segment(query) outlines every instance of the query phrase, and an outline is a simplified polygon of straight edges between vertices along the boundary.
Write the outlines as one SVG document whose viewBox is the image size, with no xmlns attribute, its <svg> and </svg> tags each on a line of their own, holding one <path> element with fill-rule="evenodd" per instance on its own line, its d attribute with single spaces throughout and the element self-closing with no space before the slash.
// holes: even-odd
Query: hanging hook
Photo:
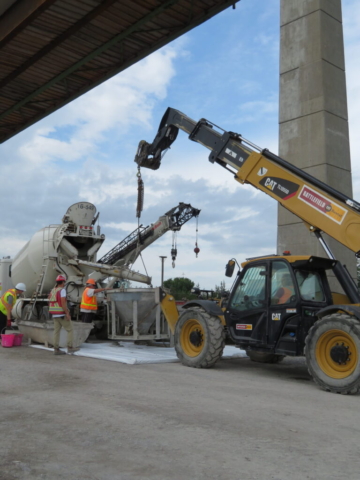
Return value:
<svg viewBox="0 0 360 480">
<path fill-rule="evenodd" d="M 194 251 L 196 255 L 196 259 L 198 256 L 198 252 L 199 254 L 200 250 L 198 246 L 198 215 L 196 218 L 196 238 Z"/>
<path fill-rule="evenodd" d="M 173 236 L 171 252 L 172 264 L 172 268 L 175 268 L 175 262 L 177 255 L 176 235 L 176 234 L 175 230 L 174 232 L 173 230 Z"/>
</svg>

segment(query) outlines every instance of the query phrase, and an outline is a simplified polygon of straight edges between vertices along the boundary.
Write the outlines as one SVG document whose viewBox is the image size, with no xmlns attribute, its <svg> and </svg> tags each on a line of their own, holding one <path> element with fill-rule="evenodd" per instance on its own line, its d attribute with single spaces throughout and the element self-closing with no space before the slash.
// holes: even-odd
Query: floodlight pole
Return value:
<svg viewBox="0 0 360 480">
<path fill-rule="evenodd" d="M 164 260 L 168 257 L 166 256 L 161 256 L 158 258 L 161 258 L 161 265 L 162 263 L 161 272 L 161 288 L 163 288 L 164 278 Z"/>
</svg>

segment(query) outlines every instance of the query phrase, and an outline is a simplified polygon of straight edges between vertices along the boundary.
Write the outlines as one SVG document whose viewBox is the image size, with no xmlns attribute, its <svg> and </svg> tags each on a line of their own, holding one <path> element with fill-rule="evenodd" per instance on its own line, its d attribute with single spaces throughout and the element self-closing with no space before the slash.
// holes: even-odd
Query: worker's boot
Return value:
<svg viewBox="0 0 360 480">
<path fill-rule="evenodd" d="M 64 355 L 67 353 L 61 350 L 59 349 L 61 348 L 54 348 L 54 355 Z"/>
<path fill-rule="evenodd" d="M 72 354 L 80 350 L 80 348 L 76 347 L 68 347 L 67 352 L 68 354 Z"/>
</svg>

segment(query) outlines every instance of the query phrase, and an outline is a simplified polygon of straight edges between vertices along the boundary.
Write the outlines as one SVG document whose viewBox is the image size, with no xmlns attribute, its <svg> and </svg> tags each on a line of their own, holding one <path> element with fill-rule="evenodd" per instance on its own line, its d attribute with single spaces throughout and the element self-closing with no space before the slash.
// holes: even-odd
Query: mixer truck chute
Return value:
<svg viewBox="0 0 360 480">
<path fill-rule="evenodd" d="M 360 204 L 267 150 L 263 150 L 236 133 L 224 131 L 208 120 L 194 121 L 179 111 L 168 108 L 161 121 L 157 135 L 152 143 L 140 141 L 135 160 L 138 166 L 155 170 L 159 168 L 164 153 L 176 139 L 179 129 L 189 134 L 189 139 L 199 143 L 210 150 L 209 161 L 218 164 L 233 174 L 236 181 L 249 184 L 269 195 L 302 220 L 307 228 L 317 236 L 329 258 L 309 256 L 275 255 L 251 259 L 243 264 L 224 307 L 205 301 L 192 301 L 182 307 L 186 310 L 179 316 L 167 294 L 162 295 L 163 311 L 175 335 L 175 346 L 178 356 L 184 365 L 199 368 L 212 367 L 221 356 L 226 340 L 244 349 L 253 361 L 276 363 L 286 355 L 293 356 L 305 355 L 309 372 L 320 387 L 328 391 L 346 394 L 360 391 L 360 295 L 357 286 L 347 270 L 334 256 L 320 233 L 326 233 L 353 251 L 356 255 L 360 255 Z M 326 273 L 331 269 L 346 294 L 331 293 Z M 236 263 L 232 259 L 226 270 L 230 273 Z"/>
</svg>

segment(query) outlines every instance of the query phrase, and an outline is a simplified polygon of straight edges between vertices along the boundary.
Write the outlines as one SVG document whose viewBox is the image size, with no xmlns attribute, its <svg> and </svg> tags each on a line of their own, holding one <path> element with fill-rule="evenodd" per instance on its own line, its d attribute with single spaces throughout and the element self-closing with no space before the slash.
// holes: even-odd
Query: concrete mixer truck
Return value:
<svg viewBox="0 0 360 480">
<path fill-rule="evenodd" d="M 68 208 L 60 224 L 47 226 L 38 231 L 13 259 L 7 257 L 0 260 L 0 288 L 4 291 L 21 281 L 25 283 L 27 288 L 23 298 L 19 299 L 13 309 L 12 314 L 20 331 L 35 341 L 46 344 L 52 344 L 53 328 L 48 309 L 48 295 L 55 283 L 56 276 L 61 273 L 67 277 L 66 285 L 67 297 L 74 326 L 74 342 L 78 345 L 84 342 L 93 328 L 100 337 L 119 338 L 134 335 L 138 340 L 143 334 L 151 337 L 168 336 L 167 332 L 160 332 L 155 313 L 148 316 L 148 311 L 153 300 L 155 289 L 145 288 L 126 293 L 130 295 L 134 293 L 140 316 L 136 315 L 136 328 L 133 327 L 133 316 L 120 313 L 126 311 L 126 296 L 121 298 L 124 288 L 114 288 L 110 293 L 112 299 L 108 301 L 103 296 L 99 298 L 99 307 L 94 324 L 81 323 L 79 307 L 86 280 L 90 277 L 100 284 L 105 281 L 113 283 L 119 278 L 151 285 L 151 277 L 134 271 L 129 268 L 144 249 L 169 230 L 176 231 L 180 230 L 182 225 L 201 212 L 189 204 L 181 203 L 157 219 L 155 223 L 145 228 L 141 225 L 100 260 L 97 262 L 97 253 L 106 238 L 96 223 L 99 217 L 95 206 L 88 202 L 78 202 Z M 141 318 L 142 304 L 146 304 L 146 316 L 146 320 Z M 65 342 L 65 338 L 60 338 L 60 346 Z M 134 304 L 134 299 L 130 298 L 130 305 Z M 119 309 L 119 302 L 124 302 Z"/>
</svg>

